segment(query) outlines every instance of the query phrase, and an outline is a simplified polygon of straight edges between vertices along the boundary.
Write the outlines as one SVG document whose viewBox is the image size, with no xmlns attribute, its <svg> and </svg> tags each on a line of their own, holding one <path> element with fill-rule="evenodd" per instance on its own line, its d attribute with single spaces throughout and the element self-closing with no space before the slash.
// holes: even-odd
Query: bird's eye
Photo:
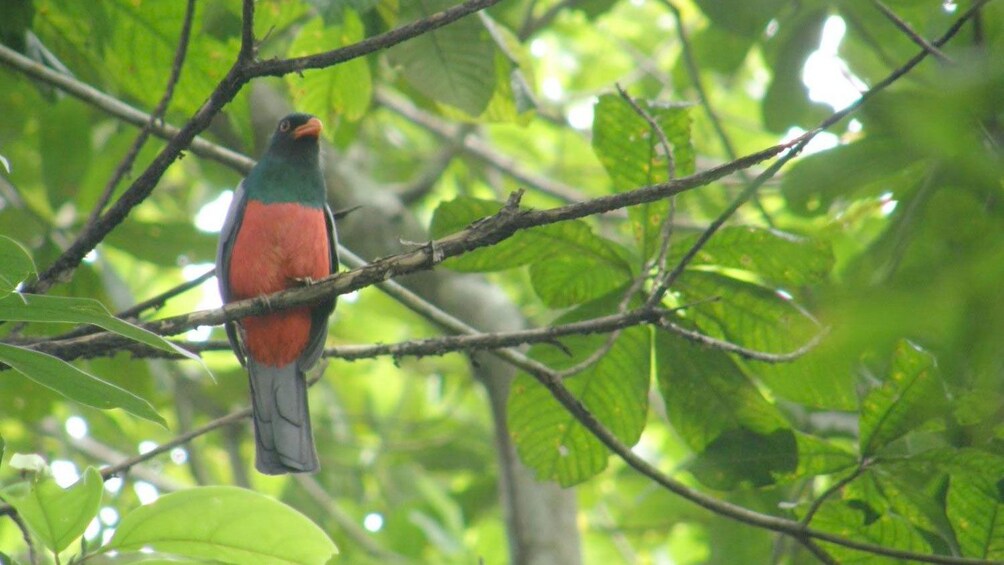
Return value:
<svg viewBox="0 0 1004 565">
<path fill-rule="evenodd" d="M 279 131 L 282 132 L 287 132 L 290 128 L 290 122 L 287 120 L 282 120 L 279 125 Z"/>
</svg>

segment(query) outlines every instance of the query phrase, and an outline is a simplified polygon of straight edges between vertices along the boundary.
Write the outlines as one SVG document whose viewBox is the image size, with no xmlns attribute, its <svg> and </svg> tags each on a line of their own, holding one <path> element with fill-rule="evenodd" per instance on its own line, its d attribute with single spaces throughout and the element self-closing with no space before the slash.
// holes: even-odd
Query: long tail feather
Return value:
<svg viewBox="0 0 1004 565">
<path fill-rule="evenodd" d="M 265 474 L 284 474 L 316 471 L 319 467 L 313 441 L 307 398 L 305 374 L 298 369 L 296 361 L 280 368 L 261 365 L 249 359 L 250 386 L 252 398 L 252 411 L 256 444 L 256 469 Z"/>
</svg>

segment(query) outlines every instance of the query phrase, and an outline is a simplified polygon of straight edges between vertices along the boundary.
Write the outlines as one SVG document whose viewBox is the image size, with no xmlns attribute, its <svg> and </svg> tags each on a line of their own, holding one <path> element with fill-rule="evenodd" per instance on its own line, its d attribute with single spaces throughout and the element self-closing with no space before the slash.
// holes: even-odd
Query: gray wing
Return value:
<svg viewBox="0 0 1004 565">
<path fill-rule="evenodd" d="M 323 352 L 328 330 L 328 318 L 334 309 L 336 300 L 332 299 L 329 301 L 323 302 L 314 307 L 311 312 L 312 323 L 309 339 L 307 346 L 296 362 L 301 371 L 305 371 L 315 364 Z M 324 209 L 328 237 L 330 262 L 329 267 L 329 273 L 335 273 L 338 269 L 337 234 L 334 219 L 330 209 L 326 203 Z"/>
<path fill-rule="evenodd" d="M 232 298 L 229 285 L 229 272 L 232 249 L 240 226 L 242 222 L 247 200 L 242 181 L 236 188 L 223 226 L 220 235 L 216 259 L 216 271 L 220 294 L 224 303 L 229 302 Z M 236 324 L 228 321 L 225 325 L 226 332 L 232 348 L 235 354 L 242 365 L 246 365 L 246 357 L 239 339 Z"/>
</svg>

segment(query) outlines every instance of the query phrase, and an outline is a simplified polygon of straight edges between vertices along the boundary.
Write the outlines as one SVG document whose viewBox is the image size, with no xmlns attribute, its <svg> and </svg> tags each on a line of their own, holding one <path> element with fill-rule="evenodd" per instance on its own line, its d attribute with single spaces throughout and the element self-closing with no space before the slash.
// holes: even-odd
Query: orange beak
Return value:
<svg viewBox="0 0 1004 565">
<path fill-rule="evenodd" d="M 306 136 L 317 138 L 322 130 L 322 123 L 318 118 L 314 117 L 309 119 L 306 123 L 296 128 L 293 132 L 293 138 L 296 139 Z"/>
</svg>

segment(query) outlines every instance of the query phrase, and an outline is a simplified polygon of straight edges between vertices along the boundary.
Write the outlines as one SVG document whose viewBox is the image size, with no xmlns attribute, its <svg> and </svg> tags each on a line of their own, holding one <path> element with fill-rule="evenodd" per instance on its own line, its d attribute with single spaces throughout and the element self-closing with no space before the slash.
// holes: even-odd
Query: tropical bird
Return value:
<svg viewBox="0 0 1004 565">
<path fill-rule="evenodd" d="M 220 236 L 216 265 L 220 291 L 225 303 L 269 294 L 327 276 L 337 270 L 337 241 L 333 216 L 326 202 L 326 190 L 319 162 L 319 136 L 323 124 L 314 116 L 296 112 L 281 119 L 263 156 L 236 189 Z M 251 316 L 226 324 L 227 335 L 238 360 L 248 368 L 256 449 L 255 467 L 265 475 L 315 471 L 319 468 L 309 418 L 305 373 L 320 358 L 327 334 L 327 321 L 336 304 L 334 299 L 312 306 L 300 307 L 259 316 Z"/>
</svg>

